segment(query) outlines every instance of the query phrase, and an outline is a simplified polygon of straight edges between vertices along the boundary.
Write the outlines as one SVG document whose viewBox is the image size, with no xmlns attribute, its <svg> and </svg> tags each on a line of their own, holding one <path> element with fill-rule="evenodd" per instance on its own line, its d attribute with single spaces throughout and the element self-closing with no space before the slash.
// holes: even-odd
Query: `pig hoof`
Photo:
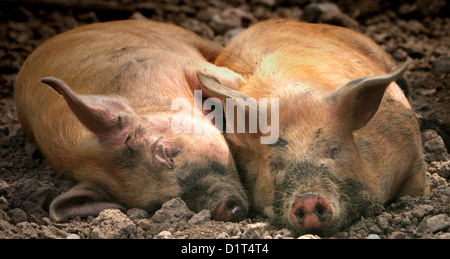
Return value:
<svg viewBox="0 0 450 259">
<path fill-rule="evenodd" d="M 297 229 L 306 232 L 318 230 L 328 225 L 332 218 L 332 210 L 327 200 L 319 195 L 312 193 L 307 193 L 298 197 L 292 205 L 291 216 L 292 221 Z"/>
<path fill-rule="evenodd" d="M 245 205 L 243 201 L 238 197 L 233 195 L 234 196 L 229 196 L 224 198 L 222 201 L 213 212 L 213 217 L 212 215 L 213 220 L 220 221 L 229 221 L 236 222 L 241 220 L 246 216 L 246 212 L 247 210 Z"/>
</svg>

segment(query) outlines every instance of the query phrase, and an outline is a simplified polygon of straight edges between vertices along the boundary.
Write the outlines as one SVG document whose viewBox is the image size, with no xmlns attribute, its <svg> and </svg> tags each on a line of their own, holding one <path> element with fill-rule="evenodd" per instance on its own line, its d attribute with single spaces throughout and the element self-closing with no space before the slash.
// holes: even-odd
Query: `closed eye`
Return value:
<svg viewBox="0 0 450 259">
<path fill-rule="evenodd" d="M 336 159 L 340 152 L 340 148 L 339 145 L 335 144 L 337 145 L 332 145 L 332 146 L 328 148 L 327 155 L 328 157 L 332 159 Z"/>
<path fill-rule="evenodd" d="M 269 144 L 269 146 L 274 147 L 283 147 L 287 145 L 289 143 L 283 138 L 279 137 L 277 141 L 278 142 L 276 142 L 273 144 Z"/>
</svg>

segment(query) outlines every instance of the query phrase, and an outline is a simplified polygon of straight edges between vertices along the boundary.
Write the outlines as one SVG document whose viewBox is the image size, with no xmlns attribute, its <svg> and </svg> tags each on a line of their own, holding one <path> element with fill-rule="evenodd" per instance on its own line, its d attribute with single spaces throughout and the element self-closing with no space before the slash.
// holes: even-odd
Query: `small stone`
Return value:
<svg viewBox="0 0 450 259">
<path fill-rule="evenodd" d="M 341 12 L 337 5 L 333 3 L 312 3 L 305 7 L 303 14 L 303 17 L 306 21 L 311 22 L 316 22 L 318 21 L 320 16 L 323 15 L 339 15 L 342 13 Z"/>
<path fill-rule="evenodd" d="M 0 196 L 7 195 L 9 188 L 9 184 L 7 182 L 0 179 Z"/>
<path fill-rule="evenodd" d="M 319 236 L 311 234 L 305 234 L 307 235 L 303 235 L 297 238 L 298 239 L 321 239 Z"/>
<path fill-rule="evenodd" d="M 422 131 L 422 136 L 424 151 L 424 156 L 426 163 L 430 163 L 434 161 L 447 161 L 448 159 L 448 154 L 443 140 L 438 134 L 435 130 L 429 129 Z"/>
<path fill-rule="evenodd" d="M 369 227 L 368 231 L 378 235 L 378 234 L 382 234 L 385 232 L 377 225 L 371 225 L 373 226 Z"/>
<path fill-rule="evenodd" d="M 25 146 L 25 152 L 28 156 L 32 157 L 35 153 L 37 151 L 37 147 L 36 144 L 35 144 L 31 142 L 27 142 Z"/>
<path fill-rule="evenodd" d="M 279 230 L 275 233 L 275 237 L 278 236 L 280 236 L 282 238 L 292 238 L 294 237 L 294 233 L 291 230 L 284 228 L 280 230 Z"/>
<path fill-rule="evenodd" d="M 432 72 L 433 72 L 437 74 L 445 74 L 450 73 L 450 57 L 448 56 L 443 56 L 445 57 L 440 57 L 432 61 Z"/>
<path fill-rule="evenodd" d="M 280 234 L 276 234 L 274 237 L 274 239 L 283 239 L 283 236 Z"/>
<path fill-rule="evenodd" d="M 188 222 L 189 224 L 194 225 L 200 224 L 211 220 L 211 212 L 208 210 L 203 210 L 193 216 Z"/>
<path fill-rule="evenodd" d="M 425 49 L 424 48 L 423 43 L 410 39 L 405 42 L 403 46 L 408 55 L 421 56 L 423 55 Z"/>
<path fill-rule="evenodd" d="M 358 23 L 357 21 L 341 11 L 337 5 L 333 3 L 312 3 L 307 5 L 304 10 L 301 18 L 305 21 L 314 23 L 321 22 L 329 23 L 337 25 L 341 25 L 345 27 L 356 29 L 358 28 Z"/>
<path fill-rule="evenodd" d="M 443 178 L 449 178 L 450 176 L 450 161 L 446 161 L 442 162 L 443 161 L 439 161 L 435 162 L 431 162 L 431 163 L 428 167 L 428 172 L 432 175 L 435 173 L 439 175 L 441 177 L 440 179 L 436 177 L 437 178 L 436 180 L 438 185 L 444 185 L 445 183 L 445 179 Z"/>
<path fill-rule="evenodd" d="M 172 236 L 171 232 L 167 231 L 163 231 L 159 233 L 155 238 L 156 239 L 171 239 L 173 238 L 173 234 Z"/>
<path fill-rule="evenodd" d="M 226 222 L 228 223 L 225 223 L 225 227 L 226 233 L 227 233 L 231 236 L 238 236 L 242 235 L 242 232 L 239 226 L 239 224 L 230 222 Z"/>
<path fill-rule="evenodd" d="M 1 219 L 0 220 L 0 234 L 3 233 L 9 232 L 14 227 L 6 221 Z M 0 236 L 1 238 L 1 234 Z"/>
<path fill-rule="evenodd" d="M 136 225 L 145 231 L 150 230 L 152 225 L 149 219 L 139 219 L 134 221 Z"/>
<path fill-rule="evenodd" d="M 272 7 L 276 5 L 276 0 L 255 0 L 251 1 L 255 4 L 258 4 L 263 5 L 268 7 Z"/>
<path fill-rule="evenodd" d="M 3 211 L 3 208 L 7 208 L 8 206 L 8 202 L 4 197 L 0 197 L 0 220 L 4 220 L 9 221 L 10 219 L 5 211 Z"/>
<path fill-rule="evenodd" d="M 16 224 L 18 223 L 27 221 L 27 216 L 26 212 L 19 208 L 16 208 L 9 211 L 10 223 L 12 224 Z"/>
<path fill-rule="evenodd" d="M 230 235 L 228 233 L 224 232 L 220 233 L 217 237 L 217 239 L 230 239 Z"/>
<path fill-rule="evenodd" d="M 38 235 L 39 235 L 40 238 L 45 239 L 55 239 L 58 237 L 46 226 L 41 226 L 41 230 Z"/>
<path fill-rule="evenodd" d="M 445 233 L 438 238 L 440 239 L 450 239 L 450 233 Z"/>
<path fill-rule="evenodd" d="M 367 237 L 367 239 L 381 239 L 379 235 L 375 234 L 369 234 Z"/>
<path fill-rule="evenodd" d="M 389 214 L 385 213 L 384 214 L 379 216 L 377 219 L 377 223 L 379 227 L 383 230 L 385 230 L 390 226 L 389 224 L 389 220 L 391 217 Z"/>
<path fill-rule="evenodd" d="M 405 239 L 406 235 L 402 232 L 401 232 L 395 231 L 397 232 L 392 232 L 389 237 L 389 239 Z"/>
<path fill-rule="evenodd" d="M 242 236 L 243 239 L 260 239 L 264 237 L 265 235 L 265 228 L 267 227 L 267 223 L 256 223 L 252 224 L 249 224 L 247 228 L 244 232 Z"/>
<path fill-rule="evenodd" d="M 149 19 L 140 12 L 134 12 L 129 18 L 129 19 L 138 20 L 147 20 Z"/>
<path fill-rule="evenodd" d="M 218 34 L 223 35 L 227 31 L 231 29 L 236 28 L 244 27 L 253 22 L 257 19 L 250 13 L 242 9 L 236 8 L 226 8 L 220 13 L 213 14 L 209 23 L 210 27 Z"/>
<path fill-rule="evenodd" d="M 81 239 L 79 235 L 75 234 L 70 234 L 65 238 L 68 239 Z"/>
<path fill-rule="evenodd" d="M 432 233 L 436 233 L 440 231 L 444 231 L 450 227 L 450 217 L 445 214 L 441 214 L 427 218 L 424 218 L 416 230 L 418 232 L 424 232 L 428 230 Z"/>
<path fill-rule="evenodd" d="M 224 34 L 226 35 L 224 35 L 227 40 L 229 40 L 236 36 L 245 30 L 244 28 L 234 28 L 229 30 Z"/>
<path fill-rule="evenodd" d="M 179 220 L 188 221 L 195 213 L 191 211 L 190 211 L 186 204 L 180 197 L 173 199 L 164 203 L 161 209 L 155 212 L 155 213 L 151 218 L 151 220 L 157 223 L 165 222 L 170 220 L 181 221 Z"/>
<path fill-rule="evenodd" d="M 99 213 L 98 217 L 94 219 L 92 223 L 93 227 L 91 229 L 91 238 L 96 239 L 109 239 L 130 238 L 136 233 L 137 229 L 136 225 L 123 213 L 118 209 L 106 209 Z"/>
<path fill-rule="evenodd" d="M 423 218 L 425 216 L 429 214 L 433 211 L 434 207 L 433 206 L 424 204 L 425 205 L 420 205 L 413 209 L 412 212 L 415 217 L 419 218 L 419 220 Z"/>
</svg>

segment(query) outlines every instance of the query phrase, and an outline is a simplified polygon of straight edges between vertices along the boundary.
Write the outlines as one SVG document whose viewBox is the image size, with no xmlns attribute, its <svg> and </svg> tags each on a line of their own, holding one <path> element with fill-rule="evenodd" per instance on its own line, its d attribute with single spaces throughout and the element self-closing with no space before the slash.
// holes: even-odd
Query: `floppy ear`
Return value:
<svg viewBox="0 0 450 259">
<path fill-rule="evenodd" d="M 250 145 L 250 142 L 258 138 L 261 144 L 273 144 L 278 141 L 279 109 L 278 100 L 271 100 L 270 106 L 265 99 L 265 101 L 258 102 L 253 98 L 234 89 L 222 85 L 220 81 L 214 77 L 198 71 L 197 75 L 203 89 L 211 95 L 220 99 L 225 107 L 226 123 L 227 129 L 226 133 L 234 133 L 230 139 L 237 145 Z M 271 122 L 268 126 L 269 117 Z"/>
<path fill-rule="evenodd" d="M 222 85 L 220 81 L 216 77 L 202 73 L 204 72 L 197 72 L 197 76 L 203 90 L 205 90 L 209 94 L 220 99 L 225 102 L 227 98 L 240 99 L 246 102 L 250 97 L 232 88 Z M 241 107 L 243 109 L 248 110 L 250 108 L 257 108 L 251 104 L 249 108 Z M 238 104 L 242 105 L 242 102 L 238 102 Z"/>
<path fill-rule="evenodd" d="M 63 96 L 70 108 L 74 113 L 80 122 L 95 134 L 100 137 L 105 137 L 118 134 L 125 128 L 126 120 L 120 116 L 123 115 L 130 114 L 134 115 L 132 109 L 123 101 L 119 99 L 109 97 L 92 95 L 81 95 L 74 93 L 64 81 L 53 77 L 46 77 L 41 79 L 41 82 L 49 86 L 59 94 Z"/>
<path fill-rule="evenodd" d="M 72 216 L 77 216 L 98 215 L 103 209 L 126 209 L 121 205 L 110 201 L 106 197 L 106 193 L 100 192 L 99 187 L 86 183 L 78 184 L 68 191 L 60 195 L 53 200 L 50 205 L 49 212 L 50 216 L 54 221 L 59 222 L 64 220 Z"/>
<path fill-rule="evenodd" d="M 363 127 L 373 118 L 379 107 L 385 91 L 390 84 L 401 77 L 406 70 L 410 62 L 406 62 L 404 65 L 385 75 L 379 75 L 362 77 L 354 80 L 339 88 L 331 97 L 336 103 L 336 107 L 337 115 L 344 121 L 348 122 L 351 130 L 357 130 Z"/>
<path fill-rule="evenodd" d="M 213 78 L 221 85 L 226 88 L 233 89 L 239 89 L 243 81 L 242 76 L 238 74 L 227 68 L 219 67 L 205 61 L 191 61 L 186 64 L 184 68 L 186 77 L 187 80 L 192 89 L 198 89 L 207 90 L 202 87 L 202 82 L 200 82 L 200 78 L 198 76 L 199 72 L 209 78 Z M 212 97 L 208 91 L 203 92 L 203 96 Z"/>
<path fill-rule="evenodd" d="M 236 126 L 240 124 L 246 126 L 244 125 L 249 125 L 249 114 L 255 119 L 258 113 L 258 105 L 256 101 L 252 98 L 246 95 L 228 87 L 222 85 L 220 81 L 217 78 L 199 71 L 197 74 L 198 79 L 202 87 L 202 89 L 208 93 L 208 95 L 219 98 L 222 102 L 226 116 L 227 120 L 227 126 L 232 125 Z M 234 111 L 234 106 L 236 106 L 238 110 Z M 237 133 L 244 133 L 241 128 L 240 132 Z M 241 116 L 245 114 L 245 117 Z M 228 120 L 233 120 L 232 122 Z M 240 120 L 239 122 L 236 120 Z M 231 132 L 235 132 L 234 130 Z"/>
</svg>

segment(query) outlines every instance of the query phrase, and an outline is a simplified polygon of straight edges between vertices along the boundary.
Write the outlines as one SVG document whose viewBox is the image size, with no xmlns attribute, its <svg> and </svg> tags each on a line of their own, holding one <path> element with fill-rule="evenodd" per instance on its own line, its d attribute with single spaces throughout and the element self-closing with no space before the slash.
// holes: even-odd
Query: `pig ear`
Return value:
<svg viewBox="0 0 450 259">
<path fill-rule="evenodd" d="M 252 140 L 251 136 L 256 136 L 261 132 L 256 128 L 248 129 L 244 128 L 237 128 L 241 125 L 250 125 L 249 118 L 256 118 L 259 114 L 258 109 L 259 103 L 253 98 L 247 95 L 233 89 L 231 89 L 222 85 L 217 78 L 200 72 L 197 73 L 199 82 L 201 83 L 202 89 L 212 96 L 220 99 L 224 107 L 227 123 L 227 127 L 235 127 L 233 128 L 227 128 L 227 132 L 246 133 L 259 133 L 257 134 L 234 134 L 243 144 L 247 144 Z M 241 111 L 245 111 L 244 123 L 239 121 L 241 117 L 236 114 L 233 106 L 236 106 L 237 112 Z M 234 113 L 229 114 L 231 110 Z M 232 120 L 231 124 L 228 120 Z M 232 106 L 227 108 L 227 105 Z"/>
<path fill-rule="evenodd" d="M 341 87 L 332 95 L 332 99 L 335 100 L 337 108 L 337 112 L 341 119 L 350 123 L 351 130 L 357 130 L 365 126 L 370 121 L 377 111 L 385 91 L 392 82 L 401 77 L 406 70 L 410 62 L 406 62 L 404 65 L 387 74 L 383 75 L 368 76 L 356 79 Z"/>
<path fill-rule="evenodd" d="M 55 198 L 50 205 L 49 212 L 50 216 L 54 221 L 59 222 L 64 220 L 72 216 L 77 216 L 98 215 L 103 209 L 124 209 L 124 207 L 117 203 L 111 202 L 104 198 L 105 194 L 99 191 L 97 186 L 91 186 L 90 184 L 80 183 L 65 193 L 62 194 Z"/>
<path fill-rule="evenodd" d="M 74 93 L 66 83 L 59 79 L 51 77 L 41 78 L 41 82 L 48 85 L 58 93 L 63 96 L 69 106 L 81 123 L 98 136 L 105 136 L 110 134 L 114 134 L 117 130 L 121 130 L 123 126 L 119 115 L 124 113 L 133 114 L 131 108 L 126 104 L 122 100 L 108 97 L 91 95 L 81 95 Z"/>
<path fill-rule="evenodd" d="M 217 77 L 203 73 L 203 72 L 198 71 L 197 73 L 197 77 L 201 85 L 202 89 L 206 91 L 212 95 L 221 99 L 232 98 L 241 98 L 245 100 L 249 98 L 250 97 L 246 95 L 235 90 L 239 87 L 231 87 L 223 85 L 219 79 Z"/>
<path fill-rule="evenodd" d="M 250 98 L 249 96 L 230 88 L 223 85 L 221 83 L 217 78 L 210 75 L 205 74 L 201 72 L 197 72 L 197 76 L 203 90 L 204 90 L 210 95 L 221 99 L 224 104 L 227 98 L 232 98 L 236 100 L 242 99 L 244 102 L 235 102 L 239 106 L 241 105 Z M 253 108 L 257 110 L 257 105 L 252 105 L 254 104 L 250 102 L 248 106 L 242 106 L 239 108 L 245 109 L 248 113 L 248 110 Z"/>
<path fill-rule="evenodd" d="M 206 91 L 202 96 L 211 97 L 214 95 L 211 95 L 207 88 L 205 88 L 205 82 L 202 82 L 199 73 L 209 78 L 213 78 L 217 82 L 224 88 L 231 89 L 239 89 L 243 81 L 242 76 L 238 74 L 233 71 L 223 67 L 218 67 L 212 64 L 205 61 L 190 63 L 190 66 L 185 69 L 186 78 L 188 82 L 192 89 L 201 89 Z"/>
</svg>

